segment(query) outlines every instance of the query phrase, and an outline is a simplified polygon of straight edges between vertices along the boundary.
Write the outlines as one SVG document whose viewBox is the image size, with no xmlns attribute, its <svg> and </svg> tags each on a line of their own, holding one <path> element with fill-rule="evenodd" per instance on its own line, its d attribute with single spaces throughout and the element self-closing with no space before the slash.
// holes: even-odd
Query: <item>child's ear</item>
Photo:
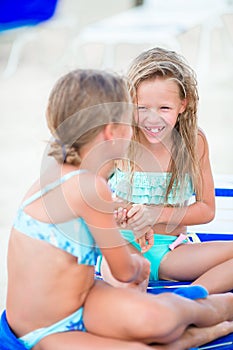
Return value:
<svg viewBox="0 0 233 350">
<path fill-rule="evenodd" d="M 186 109 L 187 105 L 187 99 L 183 99 L 181 102 L 181 106 L 179 110 L 179 113 L 183 113 Z"/>
<path fill-rule="evenodd" d="M 105 126 L 103 132 L 105 141 L 106 140 L 111 140 L 113 139 L 115 134 L 114 131 L 114 126 L 113 124 L 109 124 Z"/>
</svg>

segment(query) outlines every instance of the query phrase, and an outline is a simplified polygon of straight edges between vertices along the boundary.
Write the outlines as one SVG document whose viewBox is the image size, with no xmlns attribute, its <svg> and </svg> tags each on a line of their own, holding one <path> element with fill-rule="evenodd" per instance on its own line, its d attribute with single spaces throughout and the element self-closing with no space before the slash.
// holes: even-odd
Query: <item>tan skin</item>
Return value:
<svg viewBox="0 0 233 350">
<path fill-rule="evenodd" d="M 94 281 L 94 266 L 79 265 L 73 256 L 45 242 L 31 238 L 13 228 L 10 237 L 8 255 L 8 284 L 6 312 L 9 325 L 18 338 L 33 330 L 51 325 L 74 312 L 83 305 L 84 309 L 83 318 L 87 333 L 75 331 L 55 334 L 45 337 L 32 350 L 59 350 L 90 349 L 131 349 L 141 350 L 148 349 L 148 343 L 175 344 L 181 342 L 179 350 L 185 349 L 193 337 L 186 331 L 191 324 L 199 327 L 199 336 L 203 333 L 203 338 L 196 341 L 201 343 L 232 331 L 233 322 L 221 323 L 233 320 L 233 294 L 211 296 L 204 300 L 192 301 L 170 293 L 156 296 L 143 294 L 134 289 L 114 288 L 102 281 Z M 106 180 L 92 173 L 94 163 L 87 160 L 93 149 L 96 158 L 104 165 L 106 155 L 110 148 L 109 144 L 116 137 L 129 137 L 129 129 L 108 125 L 94 140 L 80 150 L 84 168 L 91 172 L 77 175 L 25 208 L 27 214 L 43 222 L 63 222 L 79 216 L 85 220 L 110 267 L 112 274 L 122 282 L 133 282 L 138 284 L 145 280 L 149 273 L 149 263 L 139 255 L 132 256 L 123 241 L 112 214 L 114 205 Z M 58 165 L 49 169 L 41 180 L 43 184 L 72 171 L 79 168 L 64 164 L 64 166 Z M 24 197 L 27 198 L 41 187 L 37 181 Z M 119 156 L 117 150 L 112 156 Z M 162 349 L 155 344 L 154 348 Z M 211 327 L 206 330 L 201 327 Z"/>
<path fill-rule="evenodd" d="M 137 90 L 137 101 L 139 113 L 140 139 L 142 150 L 137 156 L 138 171 L 166 172 L 170 163 L 169 132 L 174 126 L 179 113 L 183 112 L 186 106 L 186 100 L 181 100 L 179 93 L 179 86 L 174 80 L 158 78 L 141 82 Z M 231 272 L 233 267 L 233 241 L 220 241 L 181 245 L 164 256 L 159 269 L 159 279 L 178 280 L 194 280 L 193 284 L 203 285 L 211 293 L 225 292 L 233 289 L 233 276 Z M 135 233 L 147 231 L 148 225 L 153 227 L 154 233 L 177 236 L 181 233 L 186 233 L 187 226 L 206 223 L 212 220 L 215 214 L 214 186 L 209 157 L 208 144 L 205 136 L 201 130 L 198 135 L 198 149 L 201 167 L 202 187 L 202 200 L 180 208 L 155 206 L 135 205 L 129 210 L 118 217 L 118 221 L 122 222 L 127 217 L 127 224 L 133 229 Z M 135 248 L 131 246 L 131 252 L 138 253 Z M 154 161 L 149 160 L 151 153 L 154 157 Z M 144 240 L 141 245 L 146 245 Z"/>
</svg>

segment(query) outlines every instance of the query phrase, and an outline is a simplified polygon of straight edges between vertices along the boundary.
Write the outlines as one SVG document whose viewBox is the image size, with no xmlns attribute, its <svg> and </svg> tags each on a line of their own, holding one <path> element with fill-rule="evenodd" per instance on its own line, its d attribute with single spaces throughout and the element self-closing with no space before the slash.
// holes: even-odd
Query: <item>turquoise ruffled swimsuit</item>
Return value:
<svg viewBox="0 0 233 350">
<path fill-rule="evenodd" d="M 182 191 L 178 183 L 176 190 L 174 185 L 168 196 L 167 200 L 165 200 L 167 187 L 171 176 L 171 173 L 143 172 L 134 172 L 133 176 L 128 172 L 124 172 L 118 169 L 115 172 L 109 180 L 110 187 L 115 196 L 129 202 L 138 204 L 171 205 L 178 205 L 187 201 L 193 196 L 193 187 L 189 175 L 186 175 L 185 182 L 185 187 Z M 150 280 L 157 280 L 159 279 L 158 275 L 160 263 L 163 258 L 170 250 L 169 246 L 178 238 L 176 236 L 168 235 L 163 235 L 154 233 L 154 245 L 149 251 L 143 254 L 151 263 L 151 269 Z M 130 230 L 121 230 L 123 237 L 133 245 L 136 249 L 141 250 L 140 245 L 135 240 L 134 233 Z M 189 242 L 187 238 L 183 243 Z"/>
</svg>

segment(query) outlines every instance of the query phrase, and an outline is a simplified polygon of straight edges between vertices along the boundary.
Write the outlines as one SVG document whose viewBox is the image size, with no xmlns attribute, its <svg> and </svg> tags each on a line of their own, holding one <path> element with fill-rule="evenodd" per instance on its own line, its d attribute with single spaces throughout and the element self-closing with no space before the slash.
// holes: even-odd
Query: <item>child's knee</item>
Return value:
<svg viewBox="0 0 233 350">
<path fill-rule="evenodd" d="M 148 307 L 143 307 L 140 313 L 137 313 L 138 317 L 138 320 L 135 320 L 135 326 L 137 330 L 137 334 L 140 339 L 153 339 L 158 342 L 165 343 L 175 340 L 179 336 L 181 335 L 184 330 L 184 328 L 180 323 L 175 312 L 168 307 L 167 306 L 156 308 L 156 303 L 154 306 L 148 305 Z"/>
</svg>

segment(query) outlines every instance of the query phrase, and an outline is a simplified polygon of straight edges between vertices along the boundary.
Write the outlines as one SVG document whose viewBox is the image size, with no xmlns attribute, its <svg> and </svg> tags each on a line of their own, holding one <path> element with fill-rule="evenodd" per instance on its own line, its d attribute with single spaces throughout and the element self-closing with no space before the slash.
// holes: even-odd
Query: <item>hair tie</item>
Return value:
<svg viewBox="0 0 233 350">
<path fill-rule="evenodd" d="M 65 162 L 67 154 L 65 146 L 66 145 L 62 143 L 59 139 L 55 139 L 55 143 L 56 141 L 62 148 L 63 161 Z"/>
</svg>

